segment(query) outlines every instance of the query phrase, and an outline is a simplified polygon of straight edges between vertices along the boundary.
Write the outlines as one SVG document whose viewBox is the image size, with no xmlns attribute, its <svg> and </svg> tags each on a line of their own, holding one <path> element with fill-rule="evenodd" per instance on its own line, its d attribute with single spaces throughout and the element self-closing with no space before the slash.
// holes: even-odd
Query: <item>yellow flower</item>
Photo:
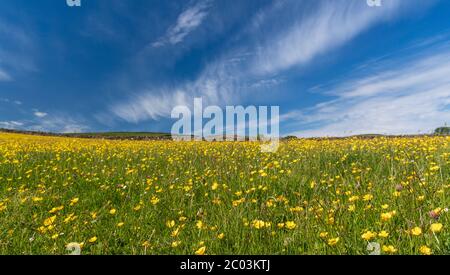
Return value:
<svg viewBox="0 0 450 275">
<path fill-rule="evenodd" d="M 58 216 L 53 216 L 49 218 L 47 218 L 44 222 L 44 226 L 48 226 L 47 227 L 53 224 L 55 221 L 57 217 Z"/>
<path fill-rule="evenodd" d="M 59 234 L 54 234 L 51 238 L 53 239 L 57 239 L 59 236 Z"/>
<path fill-rule="evenodd" d="M 361 236 L 364 240 L 369 241 L 377 236 L 377 234 L 373 232 L 369 231 L 366 232 L 361 235 Z"/>
<path fill-rule="evenodd" d="M 297 226 L 295 222 L 291 221 L 287 221 L 285 226 L 286 226 L 287 229 L 292 230 L 296 228 Z"/>
<path fill-rule="evenodd" d="M 319 235 L 320 238 L 325 239 L 328 235 L 330 233 L 326 232 L 321 232 Z"/>
<path fill-rule="evenodd" d="M 181 241 L 174 241 L 173 243 L 172 241 L 171 247 L 174 248 L 178 247 L 181 243 Z"/>
<path fill-rule="evenodd" d="M 175 225 L 175 221 L 174 220 L 170 220 L 166 222 L 166 226 L 169 228 L 173 228 Z"/>
<path fill-rule="evenodd" d="M 422 234 L 422 229 L 420 227 L 416 227 L 411 230 L 411 234 L 415 236 L 418 236 Z"/>
<path fill-rule="evenodd" d="M 206 247 L 204 246 L 202 246 L 202 247 L 198 249 L 195 253 L 195 255 L 204 255 L 206 251 Z"/>
<path fill-rule="evenodd" d="M 33 197 L 32 200 L 34 202 L 39 202 L 43 200 L 43 198 L 41 197 Z"/>
<path fill-rule="evenodd" d="M 285 227 L 285 223 L 279 223 L 278 222 L 277 227 L 281 229 Z"/>
<path fill-rule="evenodd" d="M 176 229 L 175 230 L 171 232 L 171 237 L 177 237 L 179 235 L 180 229 L 178 228 Z"/>
<path fill-rule="evenodd" d="M 390 211 L 392 212 L 382 213 L 381 216 L 381 220 L 385 222 L 390 220 L 390 218 L 391 220 L 394 215 L 395 217 L 396 211 Z"/>
<path fill-rule="evenodd" d="M 151 200 L 151 203 L 154 205 L 158 204 L 160 200 L 158 197 L 154 196 L 153 196 Z"/>
<path fill-rule="evenodd" d="M 387 245 L 383 245 L 382 249 L 383 251 L 384 252 L 388 254 L 393 254 L 397 252 L 397 250 L 394 246 L 390 245 L 386 246 Z"/>
<path fill-rule="evenodd" d="M 431 248 L 428 247 L 424 245 L 425 246 L 421 246 L 419 250 L 422 255 L 431 255 L 432 253 L 432 252 Z"/>
<path fill-rule="evenodd" d="M 225 237 L 224 233 L 221 233 L 216 237 L 221 240 L 222 239 Z"/>
<path fill-rule="evenodd" d="M 434 233 L 438 233 L 442 231 L 443 225 L 440 223 L 435 223 L 430 226 L 430 230 Z"/>
<path fill-rule="evenodd" d="M 373 195 L 371 194 L 366 194 L 368 195 L 364 195 L 363 198 L 364 201 L 369 201 L 373 199 Z"/>
<path fill-rule="evenodd" d="M 213 191 L 218 189 L 219 185 L 217 182 L 214 182 L 211 187 L 211 188 Z"/>
<path fill-rule="evenodd" d="M 329 246 L 333 246 L 337 245 L 338 241 L 339 243 L 340 238 L 338 237 L 334 238 L 332 238 L 328 240 L 328 244 Z"/>
<path fill-rule="evenodd" d="M 356 208 L 356 206 L 355 205 L 351 205 L 348 207 L 348 211 L 350 212 L 354 212 Z"/>
<path fill-rule="evenodd" d="M 117 224 L 117 227 L 121 227 L 125 224 L 122 222 L 121 222 Z"/>
<path fill-rule="evenodd" d="M 95 243 L 97 241 L 97 237 L 95 236 L 91 238 L 87 241 L 90 243 Z"/>
<path fill-rule="evenodd" d="M 55 207 L 50 210 L 49 213 L 52 214 L 62 210 L 64 207 L 65 206 L 61 206 L 59 207 Z"/>
<path fill-rule="evenodd" d="M 116 209 L 112 209 L 108 212 L 112 215 L 115 215 L 117 211 Z"/>
<path fill-rule="evenodd" d="M 197 221 L 196 226 L 199 230 L 203 228 L 203 224 L 204 225 L 202 221 Z"/>
<path fill-rule="evenodd" d="M 379 237 L 383 238 L 387 238 L 389 235 L 390 234 L 386 231 L 384 230 L 379 233 L 378 234 Z"/>
<path fill-rule="evenodd" d="M 265 227 L 265 222 L 261 220 L 254 220 L 252 223 L 252 227 L 257 228 L 255 229 L 260 229 Z"/>
<path fill-rule="evenodd" d="M 79 202 L 79 198 L 73 198 L 70 202 L 70 206 L 72 206 L 78 203 Z"/>
</svg>

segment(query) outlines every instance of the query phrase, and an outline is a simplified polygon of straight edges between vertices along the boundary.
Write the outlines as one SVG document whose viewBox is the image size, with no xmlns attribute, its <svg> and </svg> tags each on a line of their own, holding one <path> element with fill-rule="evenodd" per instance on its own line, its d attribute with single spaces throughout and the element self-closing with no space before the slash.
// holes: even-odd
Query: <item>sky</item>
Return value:
<svg viewBox="0 0 450 275">
<path fill-rule="evenodd" d="M 450 0 L 381 0 L 381 6 L 369 6 L 366 0 L 170 0 L 81 0 L 81 7 L 69 7 L 65 0 L 2 0 L 0 11 L 0 128 L 58 132 L 143 131 L 169 132 L 175 120 L 170 118 L 171 110 L 178 105 L 192 106 L 195 97 L 201 97 L 206 105 L 280 106 L 280 134 L 304 137 L 321 136 L 346 136 L 360 134 L 408 134 L 429 133 L 450 121 Z"/>
</svg>

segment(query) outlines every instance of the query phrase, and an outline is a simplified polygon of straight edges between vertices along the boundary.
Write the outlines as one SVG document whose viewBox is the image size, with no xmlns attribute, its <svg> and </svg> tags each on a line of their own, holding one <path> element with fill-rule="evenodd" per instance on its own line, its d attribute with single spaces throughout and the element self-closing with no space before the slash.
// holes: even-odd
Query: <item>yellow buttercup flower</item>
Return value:
<svg viewBox="0 0 450 275">
<path fill-rule="evenodd" d="M 367 194 L 363 196 L 363 200 L 365 201 L 369 201 L 373 199 L 373 195 L 371 194 Z"/>
<path fill-rule="evenodd" d="M 264 221 L 260 220 L 254 220 L 252 223 L 252 227 L 257 228 L 255 229 L 260 229 L 265 227 L 265 225 L 266 225 Z"/>
<path fill-rule="evenodd" d="M 378 233 L 379 238 L 380 237 L 383 238 L 387 238 L 389 235 L 390 234 L 386 231 L 384 230 Z"/>
<path fill-rule="evenodd" d="M 365 231 L 367 232 L 363 233 L 361 237 L 363 237 L 361 238 L 367 241 L 369 241 L 376 237 L 377 235 L 376 233 L 369 231 Z"/>
<path fill-rule="evenodd" d="M 160 201 L 160 199 L 158 197 L 154 196 L 151 198 L 151 204 L 155 205 L 159 203 Z"/>
<path fill-rule="evenodd" d="M 52 225 L 55 221 L 57 217 L 58 216 L 53 216 L 49 218 L 47 218 L 44 222 L 44 226 L 48 226 Z"/>
<path fill-rule="evenodd" d="M 431 247 L 430 249 L 429 247 L 424 245 L 425 246 L 421 246 L 419 250 L 419 252 L 423 255 L 431 255 L 432 253 Z"/>
<path fill-rule="evenodd" d="M 174 220 L 170 220 L 166 222 L 166 226 L 169 228 L 173 228 L 175 225 L 175 221 Z"/>
<path fill-rule="evenodd" d="M 286 228 L 290 230 L 292 230 L 296 228 L 297 226 L 295 222 L 291 221 L 287 221 L 285 225 Z"/>
<path fill-rule="evenodd" d="M 115 215 L 117 211 L 116 209 L 112 209 L 108 212 L 112 215 Z"/>
<path fill-rule="evenodd" d="M 338 241 L 339 243 L 340 238 L 338 237 L 334 238 L 332 238 L 328 240 L 328 244 L 329 246 L 333 246 L 337 245 Z"/>
<path fill-rule="evenodd" d="M 206 247 L 204 246 L 203 246 L 200 248 L 196 251 L 195 250 L 195 255 L 204 255 L 206 251 Z"/>
<path fill-rule="evenodd" d="M 430 226 L 430 230 L 434 233 L 438 233 L 442 231 L 443 225 L 444 224 L 438 223 L 434 223 Z"/>
<path fill-rule="evenodd" d="M 95 236 L 91 238 L 87 241 L 90 243 L 95 243 L 97 241 L 97 237 Z"/>
<path fill-rule="evenodd" d="M 219 185 L 217 182 L 214 182 L 211 187 L 211 188 L 213 191 L 218 189 Z"/>
<path fill-rule="evenodd" d="M 203 228 L 204 225 L 202 221 L 197 221 L 196 226 L 199 230 Z"/>
<path fill-rule="evenodd" d="M 382 250 L 385 253 L 389 254 L 393 254 L 397 252 L 397 250 L 394 246 L 390 245 L 386 246 L 387 245 L 383 245 Z"/>
<path fill-rule="evenodd" d="M 390 211 L 392 212 L 382 213 L 381 216 L 381 220 L 385 222 L 386 222 L 393 218 L 394 215 L 395 217 L 396 212 L 394 211 Z"/>
<path fill-rule="evenodd" d="M 70 206 L 72 206 L 78 203 L 79 202 L 79 198 L 73 198 L 70 202 Z"/>
<path fill-rule="evenodd" d="M 411 234 L 415 236 L 418 236 L 422 234 L 422 229 L 419 227 L 415 227 L 411 230 Z"/>
</svg>

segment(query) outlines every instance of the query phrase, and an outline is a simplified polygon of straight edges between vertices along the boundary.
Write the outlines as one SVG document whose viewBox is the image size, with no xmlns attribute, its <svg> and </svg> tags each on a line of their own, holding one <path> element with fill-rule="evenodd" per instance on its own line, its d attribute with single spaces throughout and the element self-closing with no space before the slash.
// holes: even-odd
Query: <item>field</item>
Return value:
<svg viewBox="0 0 450 275">
<path fill-rule="evenodd" d="M 31 136 L 16 134 L 0 133 L 0 254 L 69 254 L 66 245 L 80 245 L 82 254 L 360 254 L 366 255 L 380 246 L 380 254 L 450 254 L 450 218 L 447 207 L 450 203 L 450 137 L 391 138 L 318 140 L 294 140 L 283 142 L 277 153 L 262 153 L 258 143 L 244 142 L 207 143 L 203 142 L 105 140 Z"/>
</svg>

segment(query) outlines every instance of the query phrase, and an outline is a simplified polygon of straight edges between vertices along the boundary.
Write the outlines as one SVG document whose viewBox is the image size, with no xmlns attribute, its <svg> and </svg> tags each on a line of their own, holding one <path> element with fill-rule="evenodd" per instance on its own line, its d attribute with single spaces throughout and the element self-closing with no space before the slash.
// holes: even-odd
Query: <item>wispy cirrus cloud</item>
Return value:
<svg viewBox="0 0 450 275">
<path fill-rule="evenodd" d="M 8 81 L 12 80 L 11 76 L 5 71 L 0 68 L 0 81 Z"/>
<path fill-rule="evenodd" d="M 34 44 L 33 41 L 33 35 L 27 31 L 13 24 L 0 20 L 0 81 L 10 81 L 14 79 L 17 74 L 36 70 L 36 66 L 33 59 Z"/>
<path fill-rule="evenodd" d="M 260 74 L 265 74 L 276 73 L 300 65 L 306 65 L 320 55 L 342 46 L 349 41 L 366 30 L 375 25 L 393 18 L 403 10 L 407 10 L 414 5 L 413 1 L 408 1 L 409 3 L 399 0 L 385 1 L 381 7 L 375 8 L 368 8 L 366 1 L 342 0 L 337 0 L 333 1 L 322 1 L 316 6 L 310 6 L 306 11 L 299 11 L 303 16 L 296 20 L 285 30 L 269 36 L 265 41 L 263 40 L 251 65 L 251 69 Z"/>
<path fill-rule="evenodd" d="M 184 10 L 178 17 L 176 23 L 168 29 L 165 35 L 152 44 L 153 47 L 161 47 L 168 44 L 173 45 L 180 43 L 192 32 L 201 25 L 205 18 L 207 17 L 209 8 L 210 8 L 211 4 L 209 0 L 200 0 L 200 1 Z"/>
<path fill-rule="evenodd" d="M 236 36 L 240 41 L 236 46 L 209 63 L 195 80 L 163 88 L 156 87 L 143 89 L 137 93 L 133 93 L 129 100 L 112 105 L 110 109 L 118 117 L 126 121 L 135 123 L 170 116 L 170 110 L 178 104 L 189 105 L 195 96 L 202 96 L 204 101 L 216 104 L 225 104 L 231 101 L 238 102 L 241 98 L 245 98 L 249 92 L 268 87 L 272 88 L 282 83 L 284 79 L 278 75 L 295 66 L 308 64 L 323 54 L 343 45 L 350 40 L 370 27 L 395 17 L 402 6 L 399 0 L 388 1 L 383 7 L 375 9 L 367 6 L 364 1 L 338 1 L 328 1 L 308 2 L 286 1 L 277 2 L 258 13 L 254 17 L 249 19 L 248 27 Z M 176 25 L 170 29 L 165 37 L 153 46 L 159 46 L 169 43 L 178 43 L 186 34 L 199 25 L 206 15 L 207 2 L 201 2 L 181 14 Z M 295 14 L 297 11 L 300 15 L 279 19 L 285 14 Z M 305 4 L 309 5 L 308 12 L 300 13 Z M 269 34 L 261 38 L 261 32 Z"/>
<path fill-rule="evenodd" d="M 446 76 L 450 75 L 450 43 L 445 47 L 434 47 L 424 52 L 401 59 L 381 60 L 375 69 L 365 68 L 363 76 L 344 78 L 340 84 L 333 85 L 321 92 L 334 97 L 336 99 L 321 103 L 310 109 L 295 111 L 288 115 L 288 119 L 293 119 L 297 121 L 295 125 L 306 130 L 291 133 L 300 136 L 343 136 L 372 133 L 379 134 L 406 134 L 429 133 L 436 128 L 450 121 L 450 79 Z"/>
</svg>

